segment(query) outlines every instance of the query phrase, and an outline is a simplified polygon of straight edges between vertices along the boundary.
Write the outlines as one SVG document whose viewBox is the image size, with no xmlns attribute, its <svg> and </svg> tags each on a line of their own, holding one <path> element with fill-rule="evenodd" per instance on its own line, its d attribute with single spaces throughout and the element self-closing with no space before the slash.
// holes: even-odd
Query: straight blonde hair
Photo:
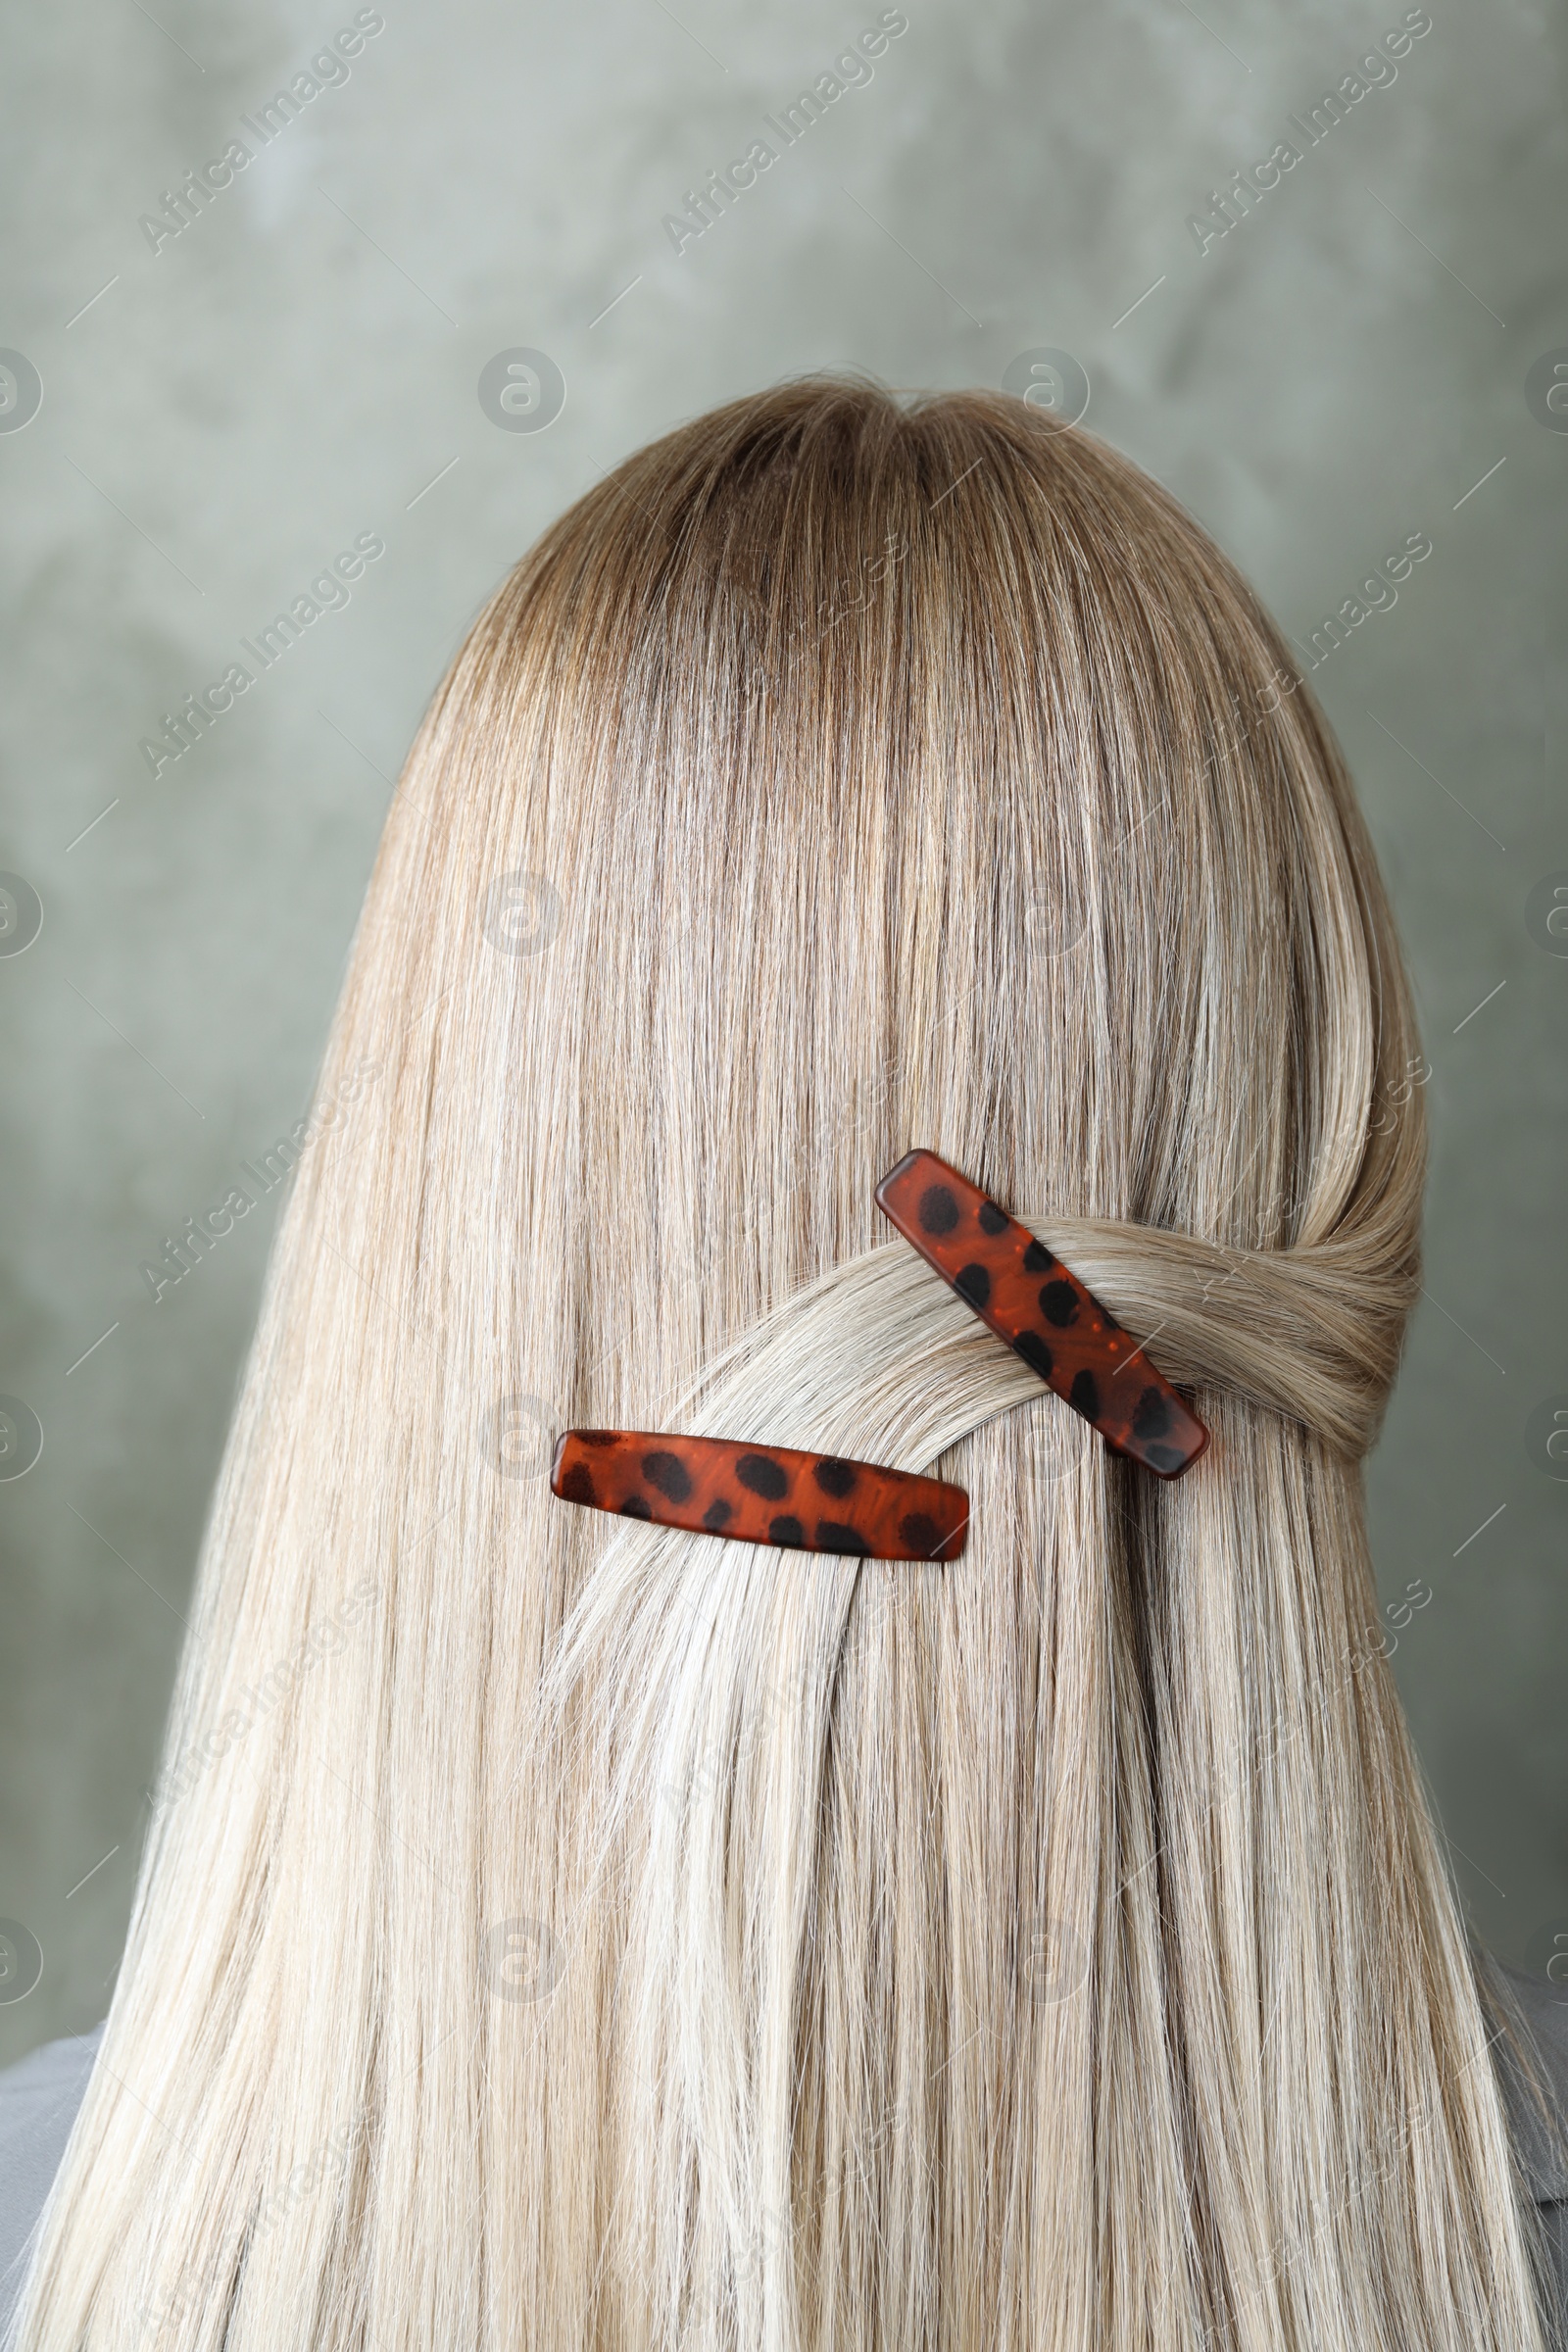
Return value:
<svg viewBox="0 0 1568 2352">
<path fill-rule="evenodd" d="M 1489 2046 L 1495 2034 L 1381 1644 L 1361 1485 L 1415 1295 L 1425 1147 L 1412 1004 L 1372 848 L 1337 748 L 1282 639 L 1236 572 L 1167 494 L 1094 437 L 987 393 L 902 402 L 865 383 L 807 381 L 733 403 L 632 457 L 548 531 L 481 613 L 422 723 L 386 823 L 218 1484 L 122 1965 L 97 2064 L 43 2223 L 18 2324 L 24 2352 L 1532 2352 L 1547 2283 Z M 935 1148 L 1024 1217 L 1193 1394 L 1213 1445 L 1169 1488 L 1110 1453 L 879 1221 L 873 1184 L 912 1145 Z M 971 1494 L 965 1555 L 929 1568 L 758 1548 L 604 1517 L 552 1499 L 550 1436 L 582 1425 L 690 1429 L 935 1470 Z"/>
</svg>

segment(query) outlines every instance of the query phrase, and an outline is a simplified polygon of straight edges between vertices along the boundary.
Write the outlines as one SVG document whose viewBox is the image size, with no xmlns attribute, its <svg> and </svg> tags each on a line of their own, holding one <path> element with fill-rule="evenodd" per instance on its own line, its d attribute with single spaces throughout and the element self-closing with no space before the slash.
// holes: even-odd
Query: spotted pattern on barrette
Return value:
<svg viewBox="0 0 1568 2352">
<path fill-rule="evenodd" d="M 1047 1385 L 1094 1426 L 1113 1449 L 1136 1459 L 1163 1479 L 1177 1478 L 1200 1456 L 1210 1434 L 1118 1322 L 1041 1242 L 954 1168 L 927 1150 L 908 1152 L 878 1184 L 875 1199 L 897 1228 L 984 1322 L 1013 1348 Z"/>
<path fill-rule="evenodd" d="M 738 1541 L 895 1560 L 948 1561 L 961 1554 L 967 1533 L 968 1499 L 964 1490 L 928 1477 L 819 1453 L 702 1437 L 577 1429 L 560 1438 L 552 1464 L 551 1489 L 559 1498 L 617 1514 Z"/>
</svg>

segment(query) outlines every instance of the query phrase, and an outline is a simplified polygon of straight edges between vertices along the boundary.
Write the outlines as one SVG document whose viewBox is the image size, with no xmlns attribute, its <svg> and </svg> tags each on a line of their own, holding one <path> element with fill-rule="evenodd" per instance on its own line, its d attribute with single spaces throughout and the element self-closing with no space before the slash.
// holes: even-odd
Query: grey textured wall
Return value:
<svg viewBox="0 0 1568 2352">
<path fill-rule="evenodd" d="M 1568 912 L 1563 750 L 1561 547 L 1568 382 L 1564 140 L 1553 30 L 1534 8 L 1431 0 L 1429 28 L 1404 41 L 1402 2 L 1203 0 L 906 2 L 906 24 L 706 232 L 674 242 L 663 220 L 880 18 L 875 0 L 749 10 L 729 0 L 624 0 L 531 11 L 490 0 L 218 8 L 203 0 L 83 0 L 80 9 L 13 12 L 0 45 L 13 121 L 0 159 L 9 233 L 1 324 L 0 456 L 7 649 L 0 900 L 1 1392 L 0 1538 L 4 1561 L 0 1918 L 0 2059 L 102 2016 L 122 1937 L 194 1556 L 262 1274 L 275 1196 L 155 1303 L 137 1268 L 303 1113 L 390 785 L 421 708 L 480 600 L 551 516 L 629 449 L 717 401 L 808 368 L 859 368 L 903 387 L 997 384 L 1025 354 L 1069 353 L 1090 383 L 1089 421 L 1167 482 L 1230 550 L 1302 648 L 1356 771 L 1414 963 L 1430 1057 L 1429 1289 L 1369 1488 L 1396 1666 L 1478 1926 L 1507 1957 L 1568 1948 L 1567 1463 L 1547 1447 L 1551 1411 L 1568 1403 L 1561 1231 Z M 176 760 L 139 748 L 363 534 L 385 546 L 327 610 Z M 546 430 L 513 408 L 478 397 L 486 364 L 520 348 L 548 354 L 566 391 Z M 1209 196 L 1286 143 L 1296 160 L 1222 235 Z M 164 196 L 238 137 L 253 152 L 177 226 Z M 265 143 L 255 116 L 346 27 L 349 65 L 323 64 Z M 1389 586 L 1360 586 L 1412 536 L 1432 551 Z M 1344 642 L 1313 656 L 1312 631 L 1344 607 Z"/>
</svg>

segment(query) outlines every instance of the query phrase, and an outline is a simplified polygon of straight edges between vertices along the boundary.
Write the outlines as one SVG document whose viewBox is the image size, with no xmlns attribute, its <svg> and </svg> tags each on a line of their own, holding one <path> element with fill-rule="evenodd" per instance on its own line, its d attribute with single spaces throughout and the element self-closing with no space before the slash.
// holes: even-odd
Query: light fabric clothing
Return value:
<svg viewBox="0 0 1568 2352">
<path fill-rule="evenodd" d="M 29 2238 L 57 2170 L 86 2084 L 103 2032 L 102 2024 L 83 2034 L 52 2040 L 0 2074 L 0 2335 L 11 2319 L 25 2267 Z"/>
</svg>

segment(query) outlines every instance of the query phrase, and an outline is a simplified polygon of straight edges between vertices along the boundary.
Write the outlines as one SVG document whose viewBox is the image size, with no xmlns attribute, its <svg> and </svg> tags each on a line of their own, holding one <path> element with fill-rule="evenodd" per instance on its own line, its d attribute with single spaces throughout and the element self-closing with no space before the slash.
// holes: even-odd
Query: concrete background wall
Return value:
<svg viewBox="0 0 1568 2352">
<path fill-rule="evenodd" d="M 1476 1922 L 1505 1957 L 1568 1950 L 1568 1595 L 1562 1570 L 1568 1469 L 1546 1443 L 1568 1390 L 1562 1215 L 1568 939 L 1547 920 L 1568 862 L 1560 564 L 1568 418 L 1547 396 L 1568 344 L 1560 20 L 1516 2 L 1406 13 L 1399 0 L 1264 9 L 1253 0 L 906 2 L 906 24 L 721 220 L 675 250 L 662 220 L 882 15 L 872 0 L 750 10 L 719 0 L 514 5 L 85 0 L 79 10 L 14 12 L 0 41 L 13 123 L 0 160 L 8 236 L 1 321 L 0 462 L 9 684 L 1 731 L 0 1054 L 0 1456 L 12 1476 L 0 1476 L 0 2061 L 103 2015 L 122 1937 L 193 1561 L 273 1221 L 270 1200 L 155 1304 L 137 1267 L 303 1112 L 393 775 L 428 694 L 482 598 L 550 517 L 627 450 L 728 396 L 811 368 L 860 368 L 902 387 L 998 384 L 1024 354 L 1064 351 L 1088 376 L 1089 421 L 1169 484 L 1235 557 L 1299 644 L 1412 534 L 1432 551 L 1314 672 L 1358 778 L 1416 973 L 1432 1069 L 1428 1292 L 1369 1487 L 1388 1604 L 1419 1585 L 1395 1659 Z M 362 534 L 385 550 L 190 751 L 151 771 L 139 744 Z M 507 430 L 477 389 L 488 362 L 521 348 L 548 354 L 566 390 L 548 430 Z M 1300 158 L 1221 236 L 1208 196 L 1286 141 Z M 163 196 L 240 136 L 253 154 L 174 233 Z M 342 51 L 269 140 L 245 123 L 345 30 Z M 1342 120 L 1304 120 L 1325 91 L 1345 90 Z"/>
</svg>

